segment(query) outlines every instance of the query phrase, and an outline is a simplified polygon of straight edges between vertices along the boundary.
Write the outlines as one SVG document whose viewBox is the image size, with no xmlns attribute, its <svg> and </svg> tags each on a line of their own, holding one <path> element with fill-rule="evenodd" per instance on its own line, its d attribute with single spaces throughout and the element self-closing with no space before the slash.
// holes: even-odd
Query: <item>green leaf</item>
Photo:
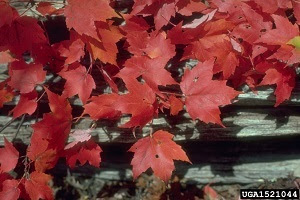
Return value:
<svg viewBox="0 0 300 200">
<path fill-rule="evenodd" d="M 300 49 L 300 36 L 297 36 L 295 37 L 288 42 L 286 43 L 292 45 L 298 49 Z"/>
</svg>

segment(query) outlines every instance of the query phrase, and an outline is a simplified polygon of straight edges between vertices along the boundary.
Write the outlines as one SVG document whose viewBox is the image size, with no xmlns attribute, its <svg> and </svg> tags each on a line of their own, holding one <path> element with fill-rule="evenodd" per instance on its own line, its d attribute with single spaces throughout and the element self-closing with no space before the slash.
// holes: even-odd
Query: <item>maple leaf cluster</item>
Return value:
<svg viewBox="0 0 300 200">
<path fill-rule="evenodd" d="M 55 7 L 55 2 L 30 2 L 40 14 L 42 21 L 19 12 L 6 0 L 1 0 L 0 5 L 0 64 L 8 64 L 8 78 L 0 83 L 0 107 L 15 99 L 19 99 L 17 104 L 10 112 L 14 119 L 26 115 L 35 115 L 40 99 L 45 99 L 49 102 L 50 112 L 43 114 L 43 118 L 32 126 L 33 130 L 30 144 L 25 154 L 26 165 L 24 175 L 17 181 L 7 173 L 14 169 L 19 161 L 19 153 L 10 142 L 5 139 L 5 147 L 0 150 L 0 199 L 17 199 L 18 197 L 36 199 L 54 199 L 48 183 L 51 178 L 46 172 L 55 166 L 59 158 L 64 157 L 68 165 L 73 168 L 78 163 L 82 165 L 88 163 L 96 167 L 100 165 L 102 148 L 91 138 L 92 128 L 71 131 L 72 123 L 84 116 L 96 121 L 104 119 L 117 120 L 121 117 L 129 115 L 130 119 L 119 128 L 141 129 L 148 124 L 161 112 L 176 115 L 185 108 L 192 119 L 224 126 L 220 117 L 220 106 L 228 105 L 240 94 L 239 87 L 246 84 L 254 91 L 262 85 L 275 85 L 276 107 L 289 98 L 295 85 L 296 71 L 300 62 L 300 2 L 296 0 L 276 0 L 272 1 L 250 0 L 149 0 L 145 1 L 135 0 L 127 5 L 127 9 L 120 9 L 119 1 L 101 0 L 69 0 L 60 8 Z M 159 130 L 137 141 L 128 151 L 135 153 L 132 162 L 134 179 L 150 167 L 157 176 L 166 182 L 170 179 L 174 166 L 173 160 L 190 161 L 179 145 L 172 141 L 173 135 L 167 131 Z M 68 37 L 54 42 L 49 36 L 49 28 L 45 27 L 46 19 L 64 17 Z M 74 117 L 69 100 L 79 97 L 84 110 L 80 117 Z M 192 60 L 198 62 L 192 67 L 186 63 Z M 56 78 L 60 78 L 61 87 L 56 87 Z M 66 144 L 69 137 L 73 138 L 73 142 Z M 100 90 L 105 86 L 106 91 Z"/>
</svg>

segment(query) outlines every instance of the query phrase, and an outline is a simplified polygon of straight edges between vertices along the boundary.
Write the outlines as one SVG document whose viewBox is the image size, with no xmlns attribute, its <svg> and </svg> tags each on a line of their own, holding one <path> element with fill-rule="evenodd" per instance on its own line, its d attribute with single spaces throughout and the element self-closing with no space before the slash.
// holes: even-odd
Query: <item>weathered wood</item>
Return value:
<svg viewBox="0 0 300 200">
<path fill-rule="evenodd" d="M 232 172 L 227 172 L 228 166 L 225 164 L 216 166 L 213 170 L 209 164 L 194 164 L 191 166 L 186 166 L 182 165 L 176 166 L 176 170 L 173 174 L 183 178 L 182 181 L 189 183 L 206 184 L 210 183 L 225 184 L 245 184 L 262 183 L 266 180 L 275 180 L 279 178 L 286 178 L 290 175 L 293 175 L 298 168 L 300 164 L 300 159 L 296 160 L 274 162 L 246 163 L 238 165 L 233 166 Z M 113 164 L 108 164 L 102 163 L 102 167 L 98 170 L 94 170 L 95 174 L 92 177 L 107 180 L 120 180 L 133 181 L 131 168 L 127 165 Z M 87 173 L 93 169 L 87 168 L 84 170 L 76 171 L 72 173 L 77 176 L 89 174 Z"/>
<path fill-rule="evenodd" d="M 160 115 L 160 117 L 154 120 L 151 126 L 154 130 L 163 129 L 172 132 L 175 136 L 175 141 L 184 141 L 203 140 L 208 141 L 215 140 L 228 141 L 233 140 L 248 139 L 254 137 L 264 137 L 285 136 L 300 135 L 300 114 L 295 111 L 293 107 L 275 108 L 255 108 L 251 109 L 231 107 L 223 111 L 223 122 L 226 128 L 223 128 L 217 125 L 206 124 L 199 122 L 197 123 L 192 121 L 187 113 L 174 117 Z M 103 120 L 98 123 L 97 127 L 92 133 L 92 134 L 98 142 L 106 142 L 129 143 L 135 142 L 136 140 L 130 130 L 118 128 L 119 124 L 123 123 L 129 119 L 129 117 L 123 117 L 118 122 Z M 32 130 L 30 125 L 35 123 L 37 120 L 27 117 L 21 127 L 17 138 L 28 144 Z M 4 131 L 0 133 L 0 137 L 5 136 L 8 140 L 12 140 L 15 135 L 19 122 L 15 121 L 7 127 Z M 83 119 L 78 124 L 74 125 L 73 129 L 86 129 L 90 127 L 92 123 L 92 121 L 88 119 Z M 10 121 L 11 117 L 0 115 L 0 128 Z M 141 135 L 138 130 L 136 133 L 137 138 L 140 138 L 149 134 L 150 126 L 146 126 Z M 0 145 L 4 145 L 1 139 Z"/>
<path fill-rule="evenodd" d="M 176 162 L 176 169 L 173 174 L 181 177 L 182 182 L 202 184 L 212 183 L 223 184 L 248 184 L 261 183 L 265 180 L 274 180 L 280 178 L 286 178 L 290 176 L 300 177 L 300 172 L 299 168 L 300 162 L 300 150 L 297 143 L 300 142 L 300 137 L 285 139 L 272 139 L 257 141 L 235 142 L 208 142 L 180 143 L 186 151 L 193 163 L 192 165 L 181 162 Z M 132 177 L 131 166 L 129 165 L 132 154 L 126 152 L 130 145 L 120 146 L 102 146 L 105 153 L 103 153 L 103 161 L 100 168 L 96 168 L 89 166 L 79 167 L 71 170 L 72 174 L 76 176 L 81 176 L 97 178 L 107 180 L 123 180 L 132 181 Z M 67 170 L 65 164 L 59 164 L 52 172 L 56 176 L 64 174 Z"/>
<path fill-rule="evenodd" d="M 40 18 L 41 16 L 41 15 L 36 9 L 37 6 L 39 2 L 43 2 L 43 0 L 36 0 L 33 2 L 29 2 L 23 1 L 25 2 L 19 1 L 11 1 L 10 4 L 13 7 L 18 11 L 18 13 L 23 15 L 30 16 L 36 18 Z M 57 9 L 61 8 L 64 6 L 63 2 L 65 1 L 63 0 L 51 0 L 47 2 L 51 2 L 53 6 Z"/>
</svg>

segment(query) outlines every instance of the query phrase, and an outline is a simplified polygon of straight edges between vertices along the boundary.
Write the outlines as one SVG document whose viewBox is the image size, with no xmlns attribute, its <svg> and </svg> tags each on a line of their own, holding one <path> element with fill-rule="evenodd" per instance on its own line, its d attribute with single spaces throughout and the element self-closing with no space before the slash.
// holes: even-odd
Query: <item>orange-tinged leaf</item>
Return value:
<svg viewBox="0 0 300 200">
<path fill-rule="evenodd" d="M 50 149 L 47 150 L 37 155 L 36 156 L 34 159 L 32 159 L 34 162 L 35 170 L 38 172 L 43 172 L 54 167 L 58 159 L 58 156 L 56 150 Z"/>
<path fill-rule="evenodd" d="M 173 160 L 178 160 L 185 161 L 191 163 L 186 154 L 179 145 L 172 141 L 173 135 L 166 131 L 159 130 L 152 135 L 141 139 L 136 142 L 128 151 L 134 152 L 134 156 L 130 164 L 133 166 L 133 176 L 135 180 L 141 173 L 145 172 L 148 168 L 152 169 L 155 175 L 165 182 L 167 182 L 171 177 L 172 172 L 175 168 Z"/>
<path fill-rule="evenodd" d="M 30 174 L 30 178 L 26 180 L 25 181 L 25 187 L 26 191 L 31 199 L 33 200 L 37 200 L 41 199 L 50 200 L 54 199 L 52 190 L 48 184 L 49 182 L 52 178 L 51 176 L 44 173 L 42 173 L 34 171 Z"/>
<path fill-rule="evenodd" d="M 3 148 L 0 148 L 0 173 L 7 172 L 8 172 L 12 170 L 16 167 L 19 157 L 19 153 L 14 147 L 12 143 L 10 142 L 4 137 L 4 141 L 5 145 Z"/>
<path fill-rule="evenodd" d="M 4 64 L 12 62 L 16 60 L 17 59 L 13 58 L 9 52 L 10 51 L 4 51 L 0 52 L 0 64 Z"/>
<path fill-rule="evenodd" d="M 36 161 L 38 157 L 46 151 L 48 147 L 49 143 L 46 139 L 43 138 L 43 135 L 44 133 L 40 131 L 35 131 L 34 125 L 33 127 L 34 131 L 31 138 L 29 147 L 27 149 L 27 154 L 28 158 L 32 160 L 32 161 Z M 36 125 L 39 126 L 38 122 Z"/>
<path fill-rule="evenodd" d="M 177 10 L 178 8 L 178 13 L 185 16 L 190 16 L 194 13 L 192 12 L 200 12 L 208 8 L 207 7 L 207 6 L 199 0 L 179 0 L 176 4 Z"/>
<path fill-rule="evenodd" d="M 165 63 L 174 56 L 175 56 L 175 47 L 171 42 L 169 39 L 166 39 L 166 35 L 162 33 L 156 35 L 154 34 L 153 33 L 150 37 L 146 47 L 144 50 L 145 53 L 152 59 L 159 57 L 163 57 L 164 59 L 163 63 Z"/>
<path fill-rule="evenodd" d="M 3 105 L 4 103 L 12 101 L 14 96 L 13 90 L 9 87 L 5 87 L 5 86 L 7 82 L 8 81 L 3 81 L 5 82 L 1 82 L 0 85 L 0 108 L 4 106 Z"/>
<path fill-rule="evenodd" d="M 219 197 L 218 193 L 211 187 L 208 185 L 207 185 L 203 188 L 203 192 L 204 194 L 205 200 L 217 200 Z"/>
<path fill-rule="evenodd" d="M 184 103 L 182 102 L 183 101 L 177 98 L 173 95 L 172 96 L 171 95 L 169 99 L 170 103 L 170 111 L 171 115 L 176 115 L 183 109 Z"/>
<path fill-rule="evenodd" d="M 109 63 L 115 65 L 117 65 L 117 61 L 116 63 L 118 50 L 116 43 L 124 36 L 120 33 L 118 27 L 98 22 L 100 23 L 97 23 L 98 30 L 101 40 L 101 41 L 94 39 L 90 39 L 88 40 L 90 47 L 90 52 L 91 52 L 94 59 L 98 59 L 104 63 Z"/>
<path fill-rule="evenodd" d="M 57 10 L 50 2 L 39 2 L 37 6 L 36 10 L 42 14 L 42 15 L 47 16 L 45 15 L 50 15 L 54 14 Z"/>
</svg>

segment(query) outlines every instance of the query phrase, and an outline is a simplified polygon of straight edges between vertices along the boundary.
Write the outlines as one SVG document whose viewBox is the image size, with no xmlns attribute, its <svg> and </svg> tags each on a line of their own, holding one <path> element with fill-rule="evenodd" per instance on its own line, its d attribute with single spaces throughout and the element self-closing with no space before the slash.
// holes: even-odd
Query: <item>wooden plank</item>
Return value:
<svg viewBox="0 0 300 200">
<path fill-rule="evenodd" d="M 23 15 L 30 16 L 36 18 L 40 18 L 41 16 L 41 15 L 36 9 L 37 6 L 39 2 L 43 2 L 43 0 L 34 0 L 36 1 L 29 2 L 23 1 L 25 2 L 19 1 L 11 1 L 10 4 L 13 7 L 17 10 L 20 15 L 22 14 Z M 61 8 L 64 6 L 63 2 L 65 1 L 63 0 L 49 0 L 46 2 L 51 2 L 53 6 L 57 9 Z"/>
<path fill-rule="evenodd" d="M 286 139 L 277 139 L 256 141 L 236 142 L 208 142 L 180 143 L 185 150 L 193 163 L 192 165 L 175 161 L 176 169 L 173 174 L 181 178 L 182 182 L 190 183 L 205 184 L 209 183 L 222 184 L 249 184 L 262 183 L 266 180 L 274 180 L 280 178 L 286 178 L 290 176 L 300 177 L 300 172 L 299 168 L 300 162 L 300 150 L 297 143 L 300 142 L 300 137 Z M 119 180 L 132 181 L 132 172 L 129 164 L 132 157 L 132 153 L 125 152 L 131 145 L 116 145 L 112 146 L 102 145 L 103 149 L 101 168 L 95 168 L 88 165 L 72 169 L 71 173 L 76 176 L 81 176 L 90 177 L 107 180 Z M 56 176 L 60 176 L 66 172 L 68 168 L 61 162 L 52 172 Z"/>
<path fill-rule="evenodd" d="M 271 162 L 251 163 L 247 163 L 234 166 L 232 173 L 225 170 L 229 168 L 226 164 L 222 165 L 214 166 L 213 170 L 209 164 L 201 164 L 189 166 L 181 165 L 176 165 L 176 170 L 173 174 L 183 178 L 182 182 L 190 183 L 205 184 L 211 183 L 220 184 L 247 184 L 262 183 L 266 180 L 275 180 L 279 178 L 286 178 L 290 175 L 294 174 L 298 168 L 300 164 L 300 159 L 294 160 L 279 162 Z M 94 173 L 93 177 L 106 180 L 116 180 L 133 181 L 131 168 L 127 165 L 113 164 L 107 164 L 103 163 L 101 168 L 98 170 L 94 170 L 95 175 Z M 89 174 L 85 171 L 74 171 L 73 175 L 77 176 Z M 93 169 L 89 168 L 84 170 L 90 171 Z"/>
<path fill-rule="evenodd" d="M 196 140 L 213 141 L 225 141 L 247 139 L 255 137 L 278 137 L 285 136 L 300 135 L 300 114 L 296 112 L 294 108 L 290 107 L 280 108 L 259 108 L 253 109 L 230 107 L 232 108 L 223 111 L 223 122 L 226 128 L 223 128 L 217 125 L 198 123 L 192 121 L 187 113 L 173 117 L 161 115 L 153 121 L 152 125 L 144 128 L 141 134 L 138 130 L 136 133 L 137 138 L 140 138 L 149 134 L 151 127 L 155 131 L 161 129 L 169 131 L 175 135 L 174 141 L 192 141 Z M 97 127 L 92 133 L 92 134 L 98 142 L 104 142 L 108 143 L 112 142 L 117 143 L 131 143 L 136 141 L 132 134 L 131 130 L 118 128 L 119 125 L 124 123 L 129 120 L 129 117 L 123 117 L 118 122 L 103 120 L 97 122 Z M 30 136 L 32 132 L 31 124 L 35 123 L 36 119 L 27 117 L 22 125 L 18 134 L 17 139 L 22 140 L 25 144 L 29 143 Z M 19 121 L 17 120 L 10 124 L 4 131 L 0 133 L 0 137 L 5 136 L 8 140 L 12 140 L 15 136 Z M 88 129 L 94 121 L 87 119 L 82 119 L 79 123 L 74 125 L 73 129 Z M 0 128 L 2 127 L 10 121 L 11 117 L 0 115 Z M 3 140 L 1 140 L 0 145 L 3 145 Z"/>
</svg>

